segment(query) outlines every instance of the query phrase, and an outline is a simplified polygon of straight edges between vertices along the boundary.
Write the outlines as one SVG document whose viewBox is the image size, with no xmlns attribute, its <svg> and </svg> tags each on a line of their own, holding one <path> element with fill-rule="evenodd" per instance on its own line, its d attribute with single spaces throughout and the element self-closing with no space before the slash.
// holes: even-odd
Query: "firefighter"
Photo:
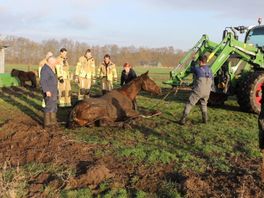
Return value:
<svg viewBox="0 0 264 198">
<path fill-rule="evenodd" d="M 38 69 L 38 74 L 39 80 L 41 77 L 41 70 L 44 65 L 47 64 L 47 59 L 52 56 L 53 56 L 53 53 L 49 51 L 46 55 L 45 58 L 40 61 Z M 45 102 L 43 98 L 42 102 L 42 106 L 44 109 L 45 105 Z"/>
<path fill-rule="evenodd" d="M 69 65 L 67 59 L 67 50 L 66 48 L 62 48 L 60 51 L 60 55 L 57 57 L 56 72 L 59 83 L 58 82 L 59 98 L 59 106 L 62 107 L 70 107 L 71 105 L 71 86 L 70 82 L 71 78 L 69 69 Z"/>
<path fill-rule="evenodd" d="M 79 85 L 78 100 L 83 100 L 84 98 L 88 98 L 90 94 L 90 91 L 92 83 L 94 84 L 96 79 L 95 70 L 95 61 L 93 57 L 92 58 L 91 50 L 89 49 L 87 49 L 84 55 L 80 57 L 76 67 L 75 76 L 75 80 Z"/>
<path fill-rule="evenodd" d="M 58 81 L 55 72 L 56 58 L 53 56 L 51 56 L 46 59 L 47 63 L 41 68 L 40 77 L 40 83 L 45 103 L 44 114 L 44 120 L 43 124 L 45 129 L 52 127 L 57 125 L 56 112 L 57 114 L 57 103 L 58 89 L 57 91 Z"/>
<path fill-rule="evenodd" d="M 113 82 L 117 82 L 117 72 L 115 64 L 111 62 L 111 58 L 109 54 L 107 54 L 104 56 L 104 60 L 98 69 L 97 76 L 101 81 L 101 83 L 102 93 L 104 94 L 112 90 L 113 88 Z"/>
<path fill-rule="evenodd" d="M 202 113 L 202 117 L 203 123 L 207 123 L 208 119 L 207 110 L 207 103 L 212 88 L 213 78 L 212 72 L 210 68 L 206 65 L 207 61 L 207 57 L 208 56 L 204 55 L 200 57 L 199 58 L 199 65 L 197 68 L 195 65 L 191 67 L 191 72 L 195 75 L 195 79 L 194 86 L 188 101 L 185 106 L 184 110 L 183 115 L 180 121 L 180 124 L 184 125 L 186 123 L 186 119 L 192 108 L 199 100 L 201 104 L 200 108 Z"/>
</svg>

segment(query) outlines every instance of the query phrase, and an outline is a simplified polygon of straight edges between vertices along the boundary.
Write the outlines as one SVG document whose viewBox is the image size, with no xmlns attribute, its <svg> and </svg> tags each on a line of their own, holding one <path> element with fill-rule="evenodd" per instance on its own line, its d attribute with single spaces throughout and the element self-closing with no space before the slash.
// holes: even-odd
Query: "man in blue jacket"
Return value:
<svg viewBox="0 0 264 198">
<path fill-rule="evenodd" d="M 49 128 L 57 125 L 57 121 L 56 117 L 57 109 L 58 85 L 58 81 L 55 73 L 56 59 L 54 56 L 51 56 L 47 58 L 47 64 L 45 64 L 42 68 L 40 73 L 41 73 L 40 83 L 42 90 L 45 103 L 44 114 L 44 128 Z"/>
<path fill-rule="evenodd" d="M 207 57 L 208 56 L 204 55 L 200 57 L 199 58 L 199 65 L 198 67 L 194 66 L 192 66 L 191 71 L 194 75 L 195 79 L 194 86 L 188 101 L 187 102 L 184 110 L 183 115 L 180 121 L 180 124 L 184 125 L 186 122 L 187 117 L 191 110 L 194 105 L 195 105 L 199 100 L 201 104 L 200 109 L 201 107 L 202 117 L 203 123 L 207 123 L 208 118 L 207 111 L 207 102 L 209 98 L 212 87 L 213 77 L 212 70 L 206 65 L 207 61 Z"/>
</svg>

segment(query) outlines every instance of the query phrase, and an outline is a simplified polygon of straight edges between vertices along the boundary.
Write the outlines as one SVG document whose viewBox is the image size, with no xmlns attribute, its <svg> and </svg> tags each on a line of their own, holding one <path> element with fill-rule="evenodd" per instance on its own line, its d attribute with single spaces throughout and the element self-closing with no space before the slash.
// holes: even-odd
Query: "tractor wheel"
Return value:
<svg viewBox="0 0 264 198">
<path fill-rule="evenodd" d="M 239 85 L 237 92 L 237 100 L 240 106 L 241 110 L 248 112 L 255 113 L 259 114 L 260 112 L 261 107 L 262 89 L 262 85 L 264 85 L 264 72 L 262 71 L 257 71 L 247 75 L 241 82 Z"/>
<path fill-rule="evenodd" d="M 227 95 L 223 93 L 219 93 L 211 92 L 210 95 L 208 102 L 208 105 L 211 106 L 223 106 L 225 101 L 229 98 L 228 97 Z"/>
</svg>

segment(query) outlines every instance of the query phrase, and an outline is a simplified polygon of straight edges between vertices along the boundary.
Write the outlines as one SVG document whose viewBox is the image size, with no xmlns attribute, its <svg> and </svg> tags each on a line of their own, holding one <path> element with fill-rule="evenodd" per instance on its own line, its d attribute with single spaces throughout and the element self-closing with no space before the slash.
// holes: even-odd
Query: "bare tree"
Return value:
<svg viewBox="0 0 264 198">
<path fill-rule="evenodd" d="M 18 64 L 33 65 L 37 65 L 39 62 L 45 55 L 48 51 L 52 51 L 55 55 L 59 55 L 59 50 L 63 47 L 67 48 L 69 57 L 69 61 L 70 65 L 75 66 L 77 62 L 79 57 L 84 54 L 85 50 L 89 48 L 92 50 L 97 66 L 102 61 L 105 54 L 110 54 L 113 60 L 118 66 L 122 66 L 125 62 L 129 62 L 131 64 L 135 66 L 145 64 L 149 64 L 154 62 L 158 63 L 163 66 L 170 67 L 174 66 L 178 63 L 180 58 L 184 55 L 184 52 L 180 50 L 175 50 L 172 46 L 160 48 L 147 48 L 143 47 L 137 48 L 134 46 L 122 47 L 116 46 L 118 45 L 91 46 L 86 43 L 82 42 L 74 41 L 66 38 L 59 40 L 54 39 L 44 40 L 41 42 L 36 42 L 26 38 L 10 36 L 5 36 L 7 37 L 3 37 L 4 42 L 10 46 L 6 51 L 6 60 L 7 64 Z"/>
</svg>

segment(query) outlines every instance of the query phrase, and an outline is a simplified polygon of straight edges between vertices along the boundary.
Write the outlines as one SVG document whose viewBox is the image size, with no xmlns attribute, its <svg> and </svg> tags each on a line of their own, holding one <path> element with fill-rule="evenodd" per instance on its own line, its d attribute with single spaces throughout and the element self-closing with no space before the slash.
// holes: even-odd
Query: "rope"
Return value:
<svg viewBox="0 0 264 198">
<path fill-rule="evenodd" d="M 158 102 L 149 109 L 151 109 L 156 108 L 164 102 L 169 95 L 173 92 L 174 92 L 174 91 L 173 87 L 161 100 L 161 101 Z M 139 117 L 146 118 L 150 118 L 154 116 L 160 115 L 161 113 L 162 112 L 157 112 L 152 115 L 147 116 L 149 115 L 146 116 L 144 115 L 139 115 Z M 179 90 L 177 86 L 175 93 L 176 95 L 178 91 Z"/>
<path fill-rule="evenodd" d="M 153 109 L 154 107 L 158 107 L 161 103 L 162 105 L 162 101 L 163 103 L 169 95 L 173 92 L 174 92 L 174 91 L 173 87 L 161 100 L 161 102 L 158 102 L 150 108 Z M 178 87 L 177 86 L 175 93 L 176 95 L 178 91 Z"/>
</svg>

